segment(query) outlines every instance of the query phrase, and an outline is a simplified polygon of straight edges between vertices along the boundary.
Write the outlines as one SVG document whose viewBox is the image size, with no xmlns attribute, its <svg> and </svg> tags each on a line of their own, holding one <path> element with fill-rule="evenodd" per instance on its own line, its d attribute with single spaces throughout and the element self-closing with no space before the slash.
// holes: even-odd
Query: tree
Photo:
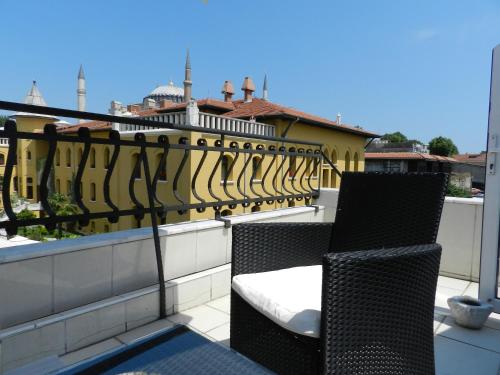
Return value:
<svg viewBox="0 0 500 375">
<path fill-rule="evenodd" d="M 449 156 L 454 155 L 459 153 L 458 149 L 450 138 L 443 137 L 439 136 L 441 137 L 436 137 L 432 139 L 429 143 L 429 150 L 431 154 L 443 156 Z"/>
<path fill-rule="evenodd" d="M 390 143 L 397 143 L 406 142 L 409 140 L 408 139 L 405 135 L 400 132 L 395 132 L 393 133 L 387 133 L 382 136 L 381 139 L 384 140 L 388 141 Z"/>
<path fill-rule="evenodd" d="M 77 206 L 73 203 L 72 203 L 70 198 L 66 195 L 58 193 L 54 193 L 48 198 L 48 202 L 52 209 L 53 209 L 57 216 L 68 216 L 77 214 L 79 211 Z M 75 222 L 66 223 L 66 227 L 69 231 L 74 230 Z M 62 229 L 60 224 L 58 224 L 58 237 L 61 238 L 62 234 Z"/>
<path fill-rule="evenodd" d="M 0 115 L 0 127 L 3 127 L 8 119 L 8 117 L 3 115 Z"/>
<path fill-rule="evenodd" d="M 25 208 L 15 215 L 18 220 L 28 220 L 36 218 L 36 216 L 32 211 Z M 18 228 L 18 234 L 24 236 L 28 235 L 28 230 L 25 226 Z"/>
</svg>

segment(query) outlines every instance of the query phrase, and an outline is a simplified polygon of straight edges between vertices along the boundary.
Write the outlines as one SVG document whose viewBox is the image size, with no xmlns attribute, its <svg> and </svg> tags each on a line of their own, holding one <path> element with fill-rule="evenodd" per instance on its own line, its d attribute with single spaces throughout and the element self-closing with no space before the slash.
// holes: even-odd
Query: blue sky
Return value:
<svg viewBox="0 0 500 375">
<path fill-rule="evenodd" d="M 341 111 L 344 121 L 381 133 L 399 131 L 425 142 L 438 135 L 451 137 L 463 153 L 485 149 L 489 90 L 491 49 L 500 42 L 500 4 L 497 0 L 367 1 L 177 0 L 150 2 L 126 1 L 21 1 L 1 0 L 0 5 L 1 22 L 0 35 L 0 100 L 22 101 L 32 81 L 36 79 L 48 105 L 66 108 L 76 108 L 76 77 L 80 63 L 84 65 L 87 81 L 88 111 L 105 112 L 113 99 L 126 103 L 138 102 L 159 84 L 165 84 L 171 78 L 180 85 L 183 78 L 183 67 L 186 48 L 190 48 L 193 72 L 193 93 L 195 97 L 221 97 L 220 90 L 225 79 L 232 80 L 238 90 L 246 74 L 253 78 L 260 96 L 264 73 L 268 74 L 270 100 L 333 119 Z"/>
</svg>

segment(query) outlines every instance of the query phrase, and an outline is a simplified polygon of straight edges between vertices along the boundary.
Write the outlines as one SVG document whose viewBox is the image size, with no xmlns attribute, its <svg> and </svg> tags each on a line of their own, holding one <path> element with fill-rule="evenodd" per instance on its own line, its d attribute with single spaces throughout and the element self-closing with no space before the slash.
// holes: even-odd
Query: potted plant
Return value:
<svg viewBox="0 0 500 375">
<path fill-rule="evenodd" d="M 450 308 L 452 317 L 453 317 L 458 325 L 468 328 L 475 329 L 479 329 L 482 327 L 493 310 L 493 306 L 491 304 L 483 302 L 475 298 L 467 296 L 456 296 L 448 298 L 447 302 Z"/>
</svg>

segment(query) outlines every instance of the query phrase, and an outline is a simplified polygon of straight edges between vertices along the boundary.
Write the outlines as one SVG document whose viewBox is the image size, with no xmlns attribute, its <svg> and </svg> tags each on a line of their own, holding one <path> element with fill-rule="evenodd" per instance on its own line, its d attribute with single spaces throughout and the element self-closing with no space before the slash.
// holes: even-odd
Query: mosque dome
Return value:
<svg viewBox="0 0 500 375">
<path fill-rule="evenodd" d="M 174 102 L 182 102 L 184 95 L 184 88 L 175 86 L 171 79 L 167 85 L 162 85 L 155 88 L 146 98 L 150 98 L 156 101 L 165 100 L 170 100 Z"/>
</svg>

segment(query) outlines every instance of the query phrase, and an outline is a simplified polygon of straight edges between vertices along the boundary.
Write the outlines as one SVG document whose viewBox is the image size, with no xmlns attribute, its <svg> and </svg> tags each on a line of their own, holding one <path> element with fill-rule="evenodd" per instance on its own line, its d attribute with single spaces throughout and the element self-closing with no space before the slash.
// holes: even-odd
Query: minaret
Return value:
<svg viewBox="0 0 500 375">
<path fill-rule="evenodd" d="M 267 74 L 265 74 L 263 86 L 263 94 L 262 99 L 267 101 L 268 99 L 268 89 L 267 78 Z"/>
<path fill-rule="evenodd" d="M 187 53 L 185 67 L 185 79 L 183 83 L 184 83 L 184 102 L 188 102 L 191 100 L 192 92 L 191 70 L 190 57 L 189 50 L 188 48 Z"/>
<path fill-rule="evenodd" d="M 78 107 L 78 111 L 85 111 L 86 103 L 86 84 L 85 77 L 83 69 L 83 67 L 81 64 L 78 76 L 77 100 Z M 82 122 L 82 120 L 79 121 Z"/>
</svg>

